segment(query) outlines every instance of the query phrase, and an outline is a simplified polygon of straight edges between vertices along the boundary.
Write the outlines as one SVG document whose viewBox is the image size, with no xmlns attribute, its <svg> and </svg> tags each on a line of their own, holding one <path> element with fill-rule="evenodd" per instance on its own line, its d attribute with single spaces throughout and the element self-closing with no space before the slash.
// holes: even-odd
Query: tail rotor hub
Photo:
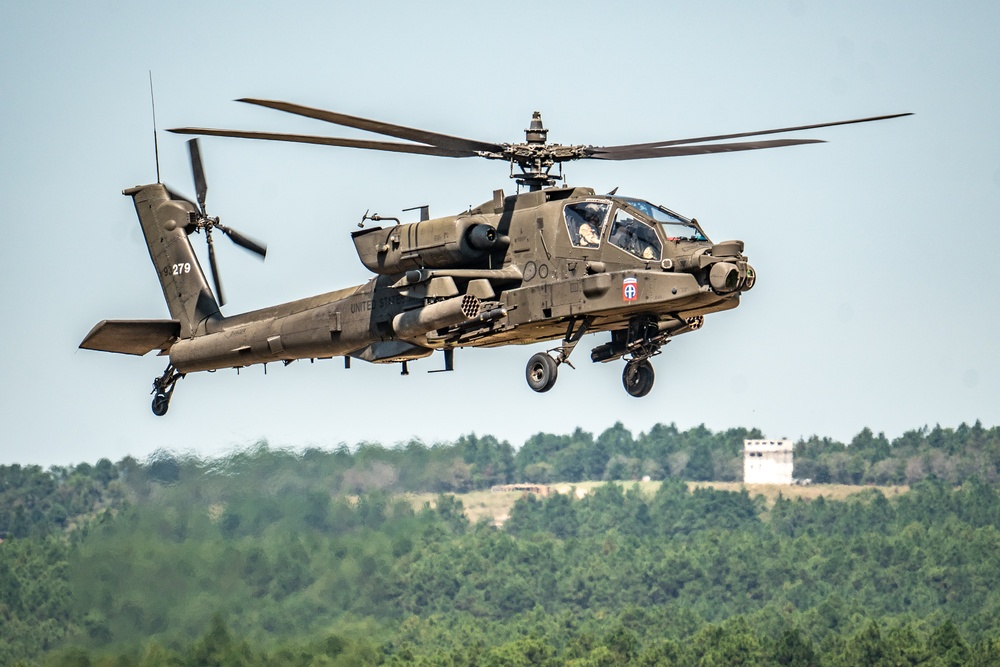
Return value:
<svg viewBox="0 0 1000 667">
<path fill-rule="evenodd" d="M 213 229 L 217 229 L 239 246 L 257 255 L 263 260 L 266 256 L 266 245 L 247 237 L 232 229 L 221 224 L 219 217 L 208 216 L 206 210 L 207 184 L 200 155 L 198 139 L 190 139 L 188 145 L 193 177 L 197 197 L 196 212 L 192 213 L 195 233 L 204 230 L 208 248 L 210 269 L 213 277 L 217 300 L 219 305 L 224 305 L 225 301 L 220 275 L 218 269 L 212 233 Z"/>
</svg>

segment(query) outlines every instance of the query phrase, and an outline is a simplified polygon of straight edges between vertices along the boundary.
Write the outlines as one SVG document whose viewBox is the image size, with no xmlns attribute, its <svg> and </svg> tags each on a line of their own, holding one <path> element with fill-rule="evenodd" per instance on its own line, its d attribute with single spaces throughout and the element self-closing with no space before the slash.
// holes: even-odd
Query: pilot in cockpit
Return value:
<svg viewBox="0 0 1000 667">
<path fill-rule="evenodd" d="M 585 222 L 580 225 L 579 232 L 580 238 L 579 245 L 584 246 L 595 246 L 599 245 L 600 240 L 593 226 L 590 222 Z"/>
<path fill-rule="evenodd" d="M 586 204 L 579 208 L 584 221 L 579 228 L 580 239 L 579 244 L 583 246 L 598 246 L 600 242 L 599 232 L 603 216 L 603 209 L 598 205 L 590 204 Z"/>
<path fill-rule="evenodd" d="M 596 248 L 600 246 L 604 223 L 609 205 L 601 202 L 582 202 L 567 205 L 564 210 L 565 220 L 572 244 L 577 247 Z"/>
</svg>

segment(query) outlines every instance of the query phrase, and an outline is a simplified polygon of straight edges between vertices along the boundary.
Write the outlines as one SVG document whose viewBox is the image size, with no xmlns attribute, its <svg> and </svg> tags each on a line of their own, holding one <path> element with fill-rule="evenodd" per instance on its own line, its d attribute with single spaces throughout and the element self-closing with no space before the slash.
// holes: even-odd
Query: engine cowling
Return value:
<svg viewBox="0 0 1000 667">
<path fill-rule="evenodd" d="M 391 275 L 422 268 L 474 268 L 488 265 L 487 258 L 502 240 L 496 229 L 481 216 L 454 216 L 383 228 L 377 227 L 355 232 L 352 236 L 359 258 L 366 268 L 378 274 Z"/>
</svg>

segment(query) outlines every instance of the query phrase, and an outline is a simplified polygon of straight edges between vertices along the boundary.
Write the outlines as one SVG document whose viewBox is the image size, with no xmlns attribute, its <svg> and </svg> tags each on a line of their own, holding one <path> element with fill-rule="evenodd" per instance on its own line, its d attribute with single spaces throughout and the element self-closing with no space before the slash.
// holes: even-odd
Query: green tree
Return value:
<svg viewBox="0 0 1000 667">
<path fill-rule="evenodd" d="M 714 479 L 714 465 L 711 451 L 707 443 L 701 442 L 692 449 L 690 457 L 684 470 L 685 476 L 689 479 L 696 481 L 706 481 Z"/>
<path fill-rule="evenodd" d="M 795 628 L 791 628 L 784 631 L 780 637 L 775 641 L 772 651 L 772 660 L 779 665 L 787 665 L 793 667 L 812 667 L 819 664 L 812 642 L 807 637 L 803 637 L 801 632 Z"/>
</svg>

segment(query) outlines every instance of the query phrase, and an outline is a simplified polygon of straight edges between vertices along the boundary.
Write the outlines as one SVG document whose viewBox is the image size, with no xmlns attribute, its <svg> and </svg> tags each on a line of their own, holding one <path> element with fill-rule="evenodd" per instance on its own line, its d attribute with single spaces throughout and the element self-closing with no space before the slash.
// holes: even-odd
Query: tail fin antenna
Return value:
<svg viewBox="0 0 1000 667">
<path fill-rule="evenodd" d="M 158 146 L 157 129 L 155 111 L 155 101 L 153 91 L 153 84 L 151 70 L 149 70 L 149 75 L 150 91 L 152 115 L 154 146 L 154 152 L 156 164 L 156 171 L 157 183 L 161 183 L 159 159 L 158 154 Z"/>
</svg>

